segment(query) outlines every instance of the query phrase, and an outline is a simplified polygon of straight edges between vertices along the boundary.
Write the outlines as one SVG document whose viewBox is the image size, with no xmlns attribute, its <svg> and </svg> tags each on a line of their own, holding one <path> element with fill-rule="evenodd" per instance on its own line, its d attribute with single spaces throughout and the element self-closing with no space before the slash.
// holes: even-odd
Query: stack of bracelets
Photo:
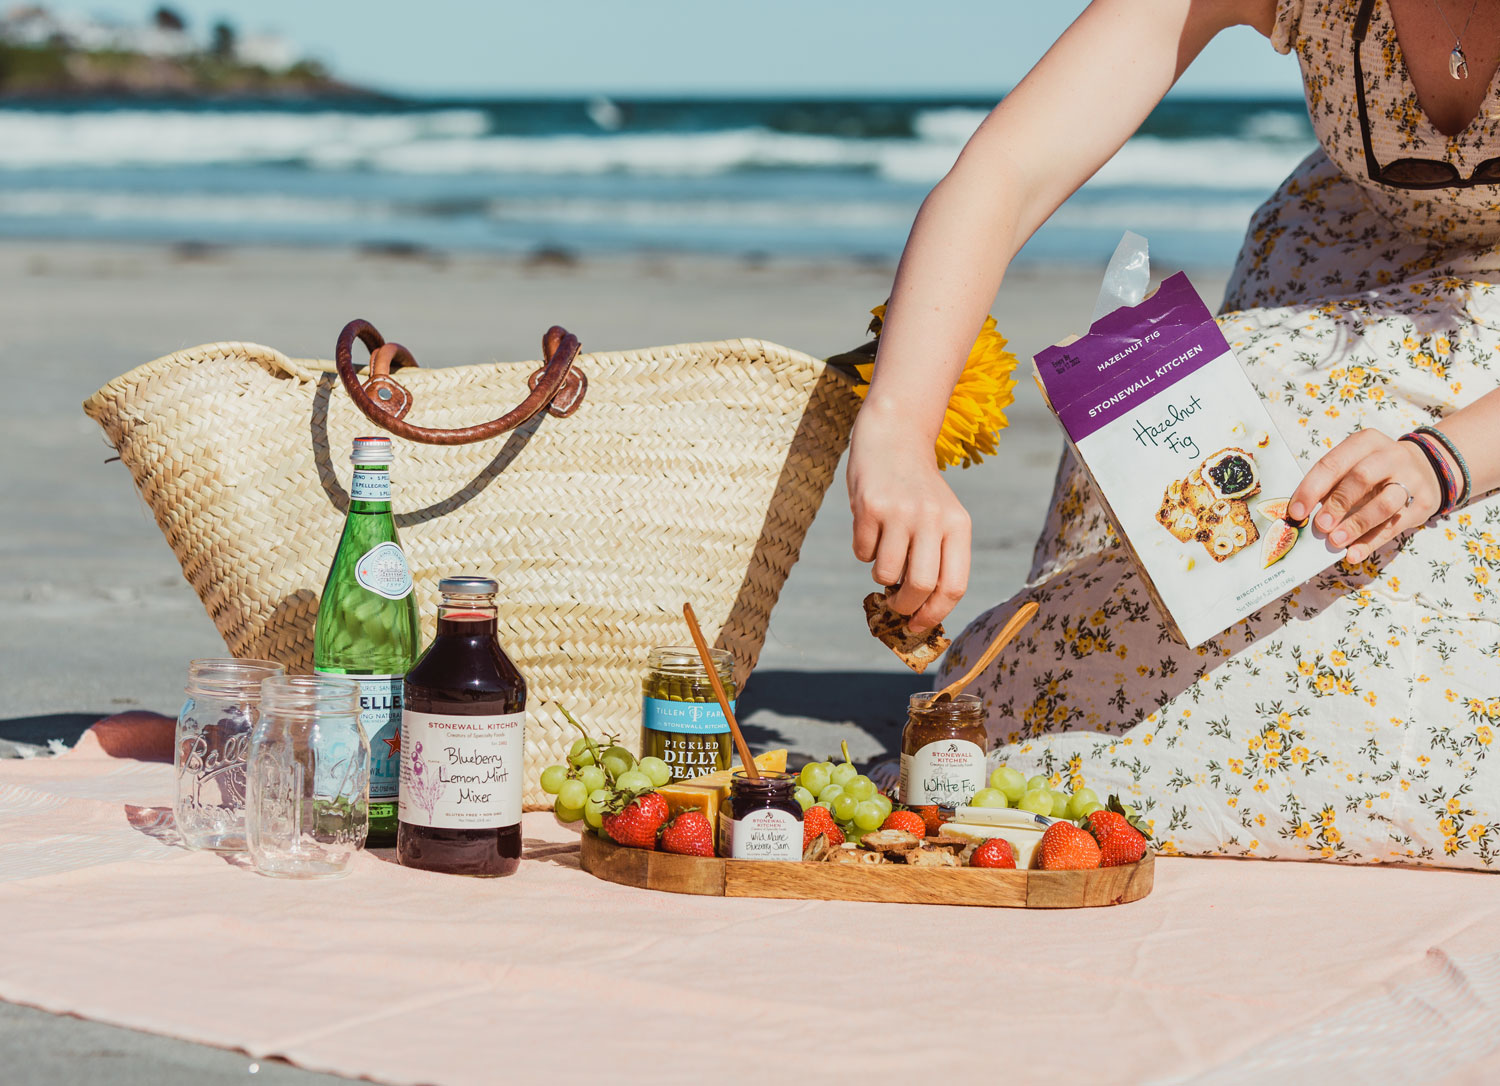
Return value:
<svg viewBox="0 0 1500 1086">
<path fill-rule="evenodd" d="M 1445 515 L 1466 504 L 1470 496 L 1472 483 L 1467 463 L 1450 438 L 1434 427 L 1424 425 L 1398 439 L 1411 442 L 1421 449 L 1437 476 L 1441 491 L 1441 504 L 1437 515 Z M 1455 474 L 1445 454 L 1445 450 L 1458 466 L 1459 474 Z"/>
</svg>

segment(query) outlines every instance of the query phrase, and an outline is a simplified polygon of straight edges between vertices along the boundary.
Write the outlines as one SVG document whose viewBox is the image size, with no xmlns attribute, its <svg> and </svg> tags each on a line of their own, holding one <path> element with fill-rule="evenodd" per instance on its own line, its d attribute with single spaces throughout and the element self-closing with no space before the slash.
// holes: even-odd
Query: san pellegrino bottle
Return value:
<svg viewBox="0 0 1500 1086">
<path fill-rule="evenodd" d="M 377 847 L 396 844 L 403 682 L 420 649 L 419 619 L 410 569 L 399 542 L 392 513 L 389 467 L 392 459 L 391 439 L 380 437 L 355 438 L 352 456 L 354 467 L 348 515 L 321 598 L 315 629 L 314 664 L 316 672 L 347 676 L 358 681 L 361 688 L 361 723 L 370 742 L 369 845 Z"/>
</svg>

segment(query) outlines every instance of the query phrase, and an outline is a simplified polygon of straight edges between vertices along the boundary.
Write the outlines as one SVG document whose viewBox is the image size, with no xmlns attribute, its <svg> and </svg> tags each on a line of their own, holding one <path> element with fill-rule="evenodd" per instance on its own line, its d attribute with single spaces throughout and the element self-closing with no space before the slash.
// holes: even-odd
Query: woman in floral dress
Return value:
<svg viewBox="0 0 1500 1086">
<path fill-rule="evenodd" d="M 1051 212 L 1124 142 L 1198 51 L 1224 26 L 1250 23 L 1299 59 L 1318 147 L 1253 217 L 1218 320 L 1279 428 L 1310 469 L 1289 510 L 1349 550 L 1344 562 L 1195 650 L 1171 633 L 1077 465 L 1065 455 L 1025 591 L 979 618 L 955 641 L 938 682 L 962 672 L 1024 598 L 1038 601 L 1041 613 L 974 688 L 985 701 L 995 760 L 1137 803 L 1165 852 L 1493 867 L 1500 845 L 1500 755 L 1492 751 L 1500 714 L 1500 380 L 1500 3 L 1444 0 L 1096 0 L 981 128 L 919 215 L 900 268 L 868 397 L 856 427 L 849 475 L 857 553 L 880 583 L 904 582 L 896 601 L 918 630 L 941 620 L 967 586 L 968 518 L 932 465 L 931 447 L 951 387 L 1010 257 Z M 1466 504 L 1447 512 L 1437 469 L 1403 433 L 1435 425 L 1465 461 L 1472 483 Z M 1442 466 L 1457 474 L 1456 457 L 1442 449 Z"/>
</svg>

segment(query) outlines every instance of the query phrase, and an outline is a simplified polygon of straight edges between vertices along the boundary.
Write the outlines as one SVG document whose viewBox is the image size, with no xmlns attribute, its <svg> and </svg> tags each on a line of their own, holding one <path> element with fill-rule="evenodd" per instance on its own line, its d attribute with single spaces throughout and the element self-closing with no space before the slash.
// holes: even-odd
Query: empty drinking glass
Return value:
<svg viewBox="0 0 1500 1086">
<path fill-rule="evenodd" d="M 270 677 L 263 683 L 260 719 L 251 736 L 247 770 L 247 832 L 249 853 L 257 869 L 267 875 L 292 878 L 329 878 L 344 875 L 352 857 L 364 844 L 368 829 L 369 743 L 360 723 L 359 684 L 351 679 L 327 675 L 289 676 Z"/>
<path fill-rule="evenodd" d="M 175 823 L 187 848 L 231 852 L 245 850 L 246 757 L 251 731 L 256 723 L 263 679 L 284 672 L 283 665 L 272 661 L 225 658 L 207 658 L 190 661 L 186 692 L 187 698 L 177 721 L 174 757 L 176 786 L 174 804 Z"/>
</svg>

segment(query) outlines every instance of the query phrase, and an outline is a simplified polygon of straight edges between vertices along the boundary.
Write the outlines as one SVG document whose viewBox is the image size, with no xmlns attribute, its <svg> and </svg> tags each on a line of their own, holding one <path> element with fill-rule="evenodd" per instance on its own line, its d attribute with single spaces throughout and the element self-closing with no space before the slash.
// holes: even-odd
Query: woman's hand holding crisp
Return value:
<svg viewBox="0 0 1500 1086">
<path fill-rule="evenodd" d="M 932 437 L 908 418 L 898 418 L 878 402 L 867 402 L 858 417 L 852 437 L 848 474 L 850 502 L 854 516 L 853 549 L 860 562 L 873 562 L 872 577 L 881 585 L 902 585 L 891 602 L 897 611 L 911 615 L 910 628 L 918 633 L 930 628 L 948 615 L 967 589 L 970 555 L 970 517 L 938 471 Z"/>
<path fill-rule="evenodd" d="M 1374 430 L 1364 429 L 1343 440 L 1320 459 L 1297 488 L 1288 505 L 1288 518 L 1299 521 L 1308 517 L 1319 502 L 1323 503 L 1312 524 L 1336 546 L 1347 547 L 1346 560 L 1358 563 L 1399 534 L 1423 523 L 1440 510 L 1442 494 L 1436 475 L 1420 449 L 1410 442 L 1400 441 Z"/>
</svg>

